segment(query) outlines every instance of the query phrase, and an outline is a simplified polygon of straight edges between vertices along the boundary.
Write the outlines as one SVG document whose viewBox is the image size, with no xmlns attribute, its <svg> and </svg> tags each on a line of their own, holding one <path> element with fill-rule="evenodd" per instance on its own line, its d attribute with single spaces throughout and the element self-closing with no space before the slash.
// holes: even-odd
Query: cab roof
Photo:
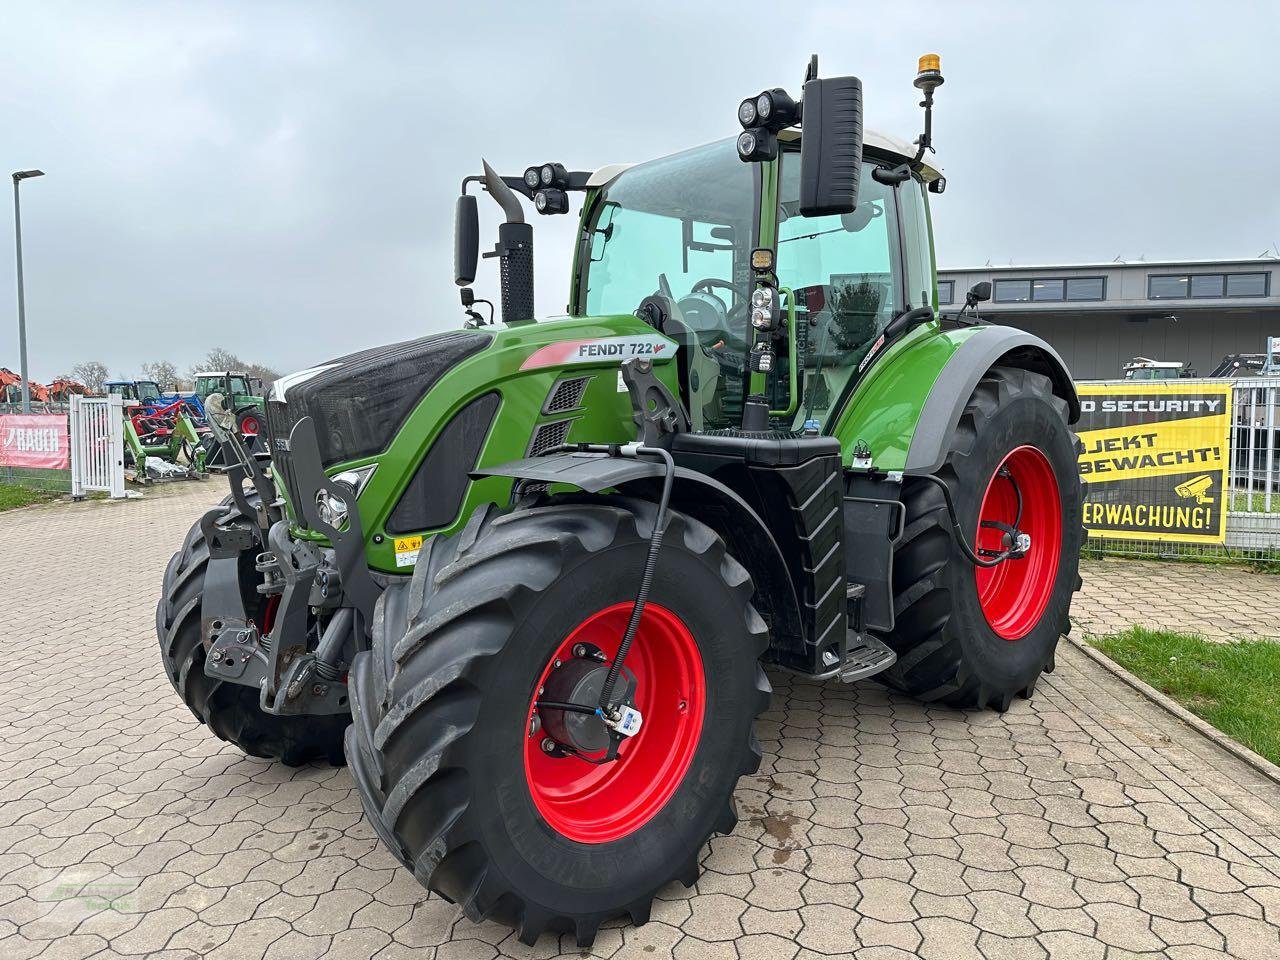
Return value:
<svg viewBox="0 0 1280 960">
<path fill-rule="evenodd" d="M 899 157 L 905 161 L 915 157 L 916 148 L 900 138 L 868 128 L 864 133 L 864 146 Z M 623 172 L 636 164 L 632 163 L 613 163 L 601 167 L 592 173 L 587 183 L 587 187 L 601 187 L 608 184 Z M 922 176 L 927 183 L 944 176 L 943 171 L 934 153 L 922 161 Z M 798 140 L 802 134 L 798 129 L 790 128 L 780 132 L 779 139 L 786 141 Z"/>
</svg>

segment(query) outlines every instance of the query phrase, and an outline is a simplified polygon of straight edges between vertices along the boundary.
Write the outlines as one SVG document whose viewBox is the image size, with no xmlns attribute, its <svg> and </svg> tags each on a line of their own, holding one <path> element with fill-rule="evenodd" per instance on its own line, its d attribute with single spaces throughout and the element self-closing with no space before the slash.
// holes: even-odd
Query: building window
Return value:
<svg viewBox="0 0 1280 960">
<path fill-rule="evenodd" d="M 1060 301 L 1064 299 L 1064 281 L 1060 279 L 1039 279 L 1032 281 L 1032 300 L 1037 301 Z"/>
<path fill-rule="evenodd" d="M 1191 275 L 1190 280 L 1190 295 L 1194 298 L 1204 297 L 1217 298 L 1223 296 L 1224 284 L 1224 278 L 1222 274 L 1203 274 L 1201 275 Z"/>
<path fill-rule="evenodd" d="M 1031 300 L 1031 280 L 997 280 L 994 285 L 994 302 L 1025 302 Z"/>
<path fill-rule="evenodd" d="M 1105 277 L 1087 277 L 1085 278 L 1069 278 L 1066 282 L 1066 300 L 1071 301 L 1105 300 Z"/>
<path fill-rule="evenodd" d="M 1148 277 L 1148 295 L 1150 299 L 1181 298 L 1263 297 L 1268 295 L 1268 273 L 1253 273 L 1167 275 Z"/>
<path fill-rule="evenodd" d="M 938 301 L 940 305 L 950 305 L 954 303 L 954 280 L 938 280 Z"/>
<path fill-rule="evenodd" d="M 1189 276 L 1150 276 L 1148 280 L 1148 299 L 1176 298 L 1186 298 L 1188 294 Z"/>
<path fill-rule="evenodd" d="M 1226 275 L 1226 296 L 1231 297 L 1263 297 L 1268 295 L 1268 273 L 1239 273 Z"/>
</svg>

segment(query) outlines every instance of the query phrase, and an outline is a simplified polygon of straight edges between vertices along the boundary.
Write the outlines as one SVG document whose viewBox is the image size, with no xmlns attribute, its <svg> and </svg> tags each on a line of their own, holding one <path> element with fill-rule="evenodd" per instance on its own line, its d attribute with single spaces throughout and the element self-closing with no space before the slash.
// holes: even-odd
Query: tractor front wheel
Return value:
<svg viewBox="0 0 1280 960">
<path fill-rule="evenodd" d="M 316 760 L 326 760 L 338 766 L 344 762 L 342 739 L 349 716 L 274 716 L 261 711 L 257 689 L 212 678 L 204 674 L 205 652 L 201 634 L 203 584 L 210 553 L 199 523 L 194 525 L 166 568 L 156 612 L 156 628 L 163 666 L 172 685 L 196 718 L 221 739 L 237 746 L 246 754 L 295 766 Z M 240 556 L 241 593 L 247 607 L 265 634 L 274 613 L 274 600 L 257 595 L 254 562 L 256 551 L 249 550 Z M 228 520 L 239 516 L 239 510 L 227 500 L 220 506 Z"/>
<path fill-rule="evenodd" d="M 358 655 L 351 669 L 353 724 L 347 736 L 347 757 L 367 814 L 383 841 L 426 887 L 461 905 L 468 917 L 511 923 L 529 945 L 544 931 L 572 930 L 581 946 L 590 945 L 601 922 L 623 914 L 644 923 L 655 893 L 670 881 L 695 882 L 700 851 L 712 832 L 731 832 L 736 822 L 731 796 L 739 777 L 757 770 L 760 756 L 751 724 L 769 703 L 769 686 L 759 662 L 768 645 L 765 625 L 751 604 L 752 580 L 713 531 L 689 517 L 671 511 L 647 605 L 618 683 L 643 722 L 610 756 L 606 729 L 599 716 L 557 708 L 554 703 L 593 707 L 632 610 L 657 510 L 649 502 L 612 498 L 560 498 L 505 514 L 481 509 L 454 538 L 433 538 L 422 550 L 413 579 L 384 591 L 375 614 L 372 651 Z"/>
<path fill-rule="evenodd" d="M 885 638 L 900 656 L 895 666 L 881 676 L 886 682 L 922 700 L 1005 710 L 1016 695 L 1029 696 L 1040 674 L 1052 670 L 1057 642 L 1068 631 L 1071 594 L 1079 587 L 1078 561 L 1082 540 L 1082 485 L 1077 469 L 1078 442 L 1068 425 L 1067 403 L 1055 394 L 1047 377 L 1022 369 L 995 367 L 983 377 L 962 413 L 945 462 L 936 475 L 949 489 L 965 539 L 980 558 L 990 561 L 1014 545 L 1014 530 L 1023 535 L 1021 550 L 993 566 L 973 565 L 954 536 L 944 494 L 935 481 L 906 477 L 901 494 L 907 511 L 905 531 L 894 557 L 895 630 Z"/>
</svg>

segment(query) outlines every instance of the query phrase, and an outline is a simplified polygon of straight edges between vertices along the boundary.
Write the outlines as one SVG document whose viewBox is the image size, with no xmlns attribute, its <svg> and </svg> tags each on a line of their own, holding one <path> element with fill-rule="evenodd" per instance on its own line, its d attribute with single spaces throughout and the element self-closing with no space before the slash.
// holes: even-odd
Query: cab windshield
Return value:
<svg viewBox="0 0 1280 960">
<path fill-rule="evenodd" d="M 606 187 L 597 203 L 583 247 L 582 307 L 587 315 L 630 314 L 650 295 L 661 294 L 674 300 L 673 329 L 663 331 L 681 341 L 686 385 L 697 395 L 690 411 L 696 429 L 735 425 L 740 414 L 743 375 L 748 347 L 748 282 L 750 250 L 755 246 L 758 165 L 744 164 L 738 157 L 732 140 L 725 140 L 631 167 Z"/>
<path fill-rule="evenodd" d="M 681 385 L 695 430 L 738 426 L 748 377 L 750 252 L 758 244 L 761 164 L 742 164 L 730 139 L 629 168 L 603 190 L 590 215 L 580 255 L 579 307 L 586 315 L 633 314 L 647 296 L 663 294 L 674 303 L 665 333 L 681 343 Z M 777 256 L 777 277 L 787 305 L 795 308 L 797 357 L 792 357 L 785 335 L 776 345 L 776 363 L 766 391 L 776 427 L 795 430 L 811 419 L 825 426 L 838 411 L 889 321 L 909 306 L 906 289 L 920 305 L 932 300 L 933 274 L 922 184 L 913 177 L 897 188 L 879 183 L 871 174 L 877 164 L 869 159 L 861 170 L 859 204 L 853 214 L 805 217 L 799 214 L 800 159 L 793 145 L 786 145 L 780 156 Z M 904 265 L 904 248 L 915 253 Z"/>
</svg>

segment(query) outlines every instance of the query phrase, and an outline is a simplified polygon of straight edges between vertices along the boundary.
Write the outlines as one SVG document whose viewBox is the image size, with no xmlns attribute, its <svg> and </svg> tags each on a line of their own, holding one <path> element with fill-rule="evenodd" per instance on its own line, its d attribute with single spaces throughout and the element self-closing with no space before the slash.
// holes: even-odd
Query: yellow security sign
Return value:
<svg viewBox="0 0 1280 960">
<path fill-rule="evenodd" d="M 1225 538 L 1232 394 L 1231 385 L 1172 380 L 1163 382 L 1078 384 L 1082 413 L 1077 429 L 1083 445 L 1079 460 L 1081 477 L 1088 483 L 1083 521 L 1091 534 L 1106 538 L 1153 540 L 1195 543 L 1222 543 Z"/>
</svg>

